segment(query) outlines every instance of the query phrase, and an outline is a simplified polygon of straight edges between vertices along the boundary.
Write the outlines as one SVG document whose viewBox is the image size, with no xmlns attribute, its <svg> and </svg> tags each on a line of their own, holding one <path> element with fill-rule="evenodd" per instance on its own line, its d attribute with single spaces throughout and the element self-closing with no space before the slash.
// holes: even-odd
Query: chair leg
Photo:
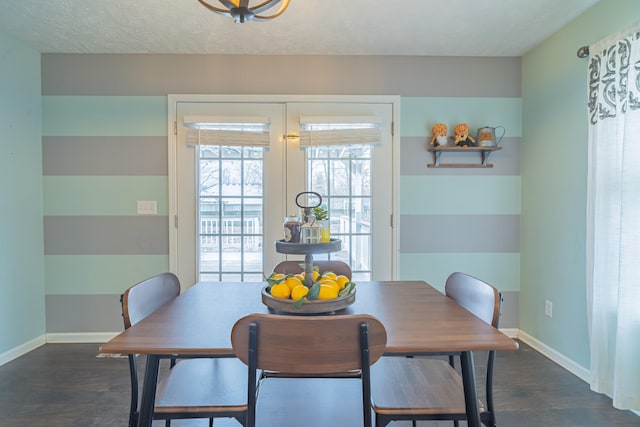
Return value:
<svg viewBox="0 0 640 427">
<path fill-rule="evenodd" d="M 490 351 L 488 355 L 486 378 L 486 389 L 485 389 L 487 404 L 487 411 L 482 418 L 486 418 L 487 419 L 482 421 L 489 427 L 495 427 L 496 425 L 494 404 L 493 395 L 493 375 L 495 360 L 495 351 Z"/>
<path fill-rule="evenodd" d="M 130 375 L 131 387 L 130 406 L 129 423 L 129 427 L 136 427 L 138 419 L 138 387 L 137 364 L 136 355 L 129 354 L 128 356 Z"/>
</svg>

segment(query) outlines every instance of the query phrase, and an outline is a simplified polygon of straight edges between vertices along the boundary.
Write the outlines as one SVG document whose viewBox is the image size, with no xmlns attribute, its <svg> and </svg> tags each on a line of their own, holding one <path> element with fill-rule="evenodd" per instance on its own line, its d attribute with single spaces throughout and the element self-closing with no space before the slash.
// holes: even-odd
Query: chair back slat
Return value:
<svg viewBox="0 0 640 427">
<path fill-rule="evenodd" d="M 125 329 L 137 323 L 180 294 L 180 286 L 179 279 L 172 273 L 166 272 L 154 276 L 136 284 L 126 290 L 122 296 L 122 306 Z"/>
<path fill-rule="evenodd" d="M 486 322 L 497 328 L 499 323 L 501 299 L 501 295 L 499 291 L 489 284 L 479 279 L 461 272 L 454 272 L 447 278 L 445 286 L 445 294 L 454 300 L 460 305 Z"/>
<path fill-rule="evenodd" d="M 360 346 L 360 328 L 363 323 L 368 324 L 369 346 L 369 363 L 373 363 L 380 358 L 386 348 L 386 331 L 382 323 L 373 316 L 366 315 L 295 316 L 268 314 L 251 314 L 237 321 L 232 330 L 231 339 L 234 352 L 244 363 L 249 364 L 249 330 L 252 323 L 257 325 L 257 369 L 286 372 L 292 374 L 318 374 L 337 373 L 362 369 Z"/>
</svg>

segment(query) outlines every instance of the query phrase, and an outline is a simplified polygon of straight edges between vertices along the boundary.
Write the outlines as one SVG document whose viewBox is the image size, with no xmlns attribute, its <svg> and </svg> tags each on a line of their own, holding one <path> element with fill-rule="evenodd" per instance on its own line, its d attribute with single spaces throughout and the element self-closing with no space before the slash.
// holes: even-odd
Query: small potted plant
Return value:
<svg viewBox="0 0 640 427">
<path fill-rule="evenodd" d="M 330 242 L 330 225 L 328 215 L 328 210 L 323 206 L 320 206 L 313 208 L 313 213 L 317 222 L 320 226 L 321 238 L 321 242 L 326 242 L 324 243 Z"/>
</svg>

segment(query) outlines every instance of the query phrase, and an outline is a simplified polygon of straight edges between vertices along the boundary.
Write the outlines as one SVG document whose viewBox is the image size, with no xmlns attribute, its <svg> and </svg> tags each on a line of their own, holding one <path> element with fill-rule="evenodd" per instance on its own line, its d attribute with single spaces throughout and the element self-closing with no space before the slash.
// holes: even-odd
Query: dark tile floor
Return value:
<svg viewBox="0 0 640 427">
<path fill-rule="evenodd" d="M 0 367 L 0 427 L 54 427 L 127 426 L 129 385 L 127 358 L 96 357 L 99 344 L 48 344 Z M 498 353 L 494 391 L 500 427 L 529 427 L 538 426 L 565 427 L 640 426 L 640 418 L 629 411 L 620 411 L 613 408 L 609 398 L 589 391 L 589 385 L 522 343 L 519 351 Z M 208 425 L 206 420 L 172 421 L 173 427 L 198 427 Z M 238 423 L 233 420 L 215 420 L 215 427 L 238 427 Z M 419 426 L 439 427 L 453 425 L 448 422 L 419 422 Z M 477 375 L 484 375 L 483 357 L 479 354 L 477 358 Z M 410 426 L 409 422 L 389 424 L 394 427 Z M 282 411 L 288 410 L 287 399 L 283 398 Z M 340 418 L 341 409 L 336 407 L 335 416 Z M 297 423 L 292 424 L 307 427 L 308 422 Z M 154 426 L 163 426 L 164 422 L 155 422 Z"/>
</svg>

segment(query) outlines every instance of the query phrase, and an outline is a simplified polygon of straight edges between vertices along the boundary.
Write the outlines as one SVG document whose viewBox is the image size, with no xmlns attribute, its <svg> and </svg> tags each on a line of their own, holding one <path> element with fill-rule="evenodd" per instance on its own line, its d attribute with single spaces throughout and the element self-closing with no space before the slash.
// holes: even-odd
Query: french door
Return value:
<svg viewBox="0 0 640 427">
<path fill-rule="evenodd" d="M 323 205 L 329 212 L 332 236 L 342 240 L 343 251 L 316 257 L 341 259 L 349 263 L 354 271 L 354 281 L 392 279 L 395 256 L 395 235 L 392 222 L 394 201 L 394 146 L 391 132 L 395 102 L 354 102 L 359 100 L 312 99 L 309 103 L 302 97 L 264 98 L 201 96 L 169 96 L 170 129 L 175 131 L 170 141 L 170 266 L 186 288 L 199 281 L 261 281 L 284 256 L 275 252 L 275 241 L 283 237 L 282 223 L 285 216 L 299 213 L 295 201 L 297 193 L 314 190 L 323 196 Z M 328 146 L 301 143 L 302 122 L 309 117 L 315 118 L 315 123 L 328 122 L 370 121 L 378 130 L 379 140 L 372 144 L 335 144 Z M 251 123 L 261 123 L 267 134 L 267 143 L 254 144 Z M 227 133 L 234 131 L 241 136 L 226 145 Z M 201 137 L 206 132 L 222 136 L 213 140 Z"/>
</svg>

